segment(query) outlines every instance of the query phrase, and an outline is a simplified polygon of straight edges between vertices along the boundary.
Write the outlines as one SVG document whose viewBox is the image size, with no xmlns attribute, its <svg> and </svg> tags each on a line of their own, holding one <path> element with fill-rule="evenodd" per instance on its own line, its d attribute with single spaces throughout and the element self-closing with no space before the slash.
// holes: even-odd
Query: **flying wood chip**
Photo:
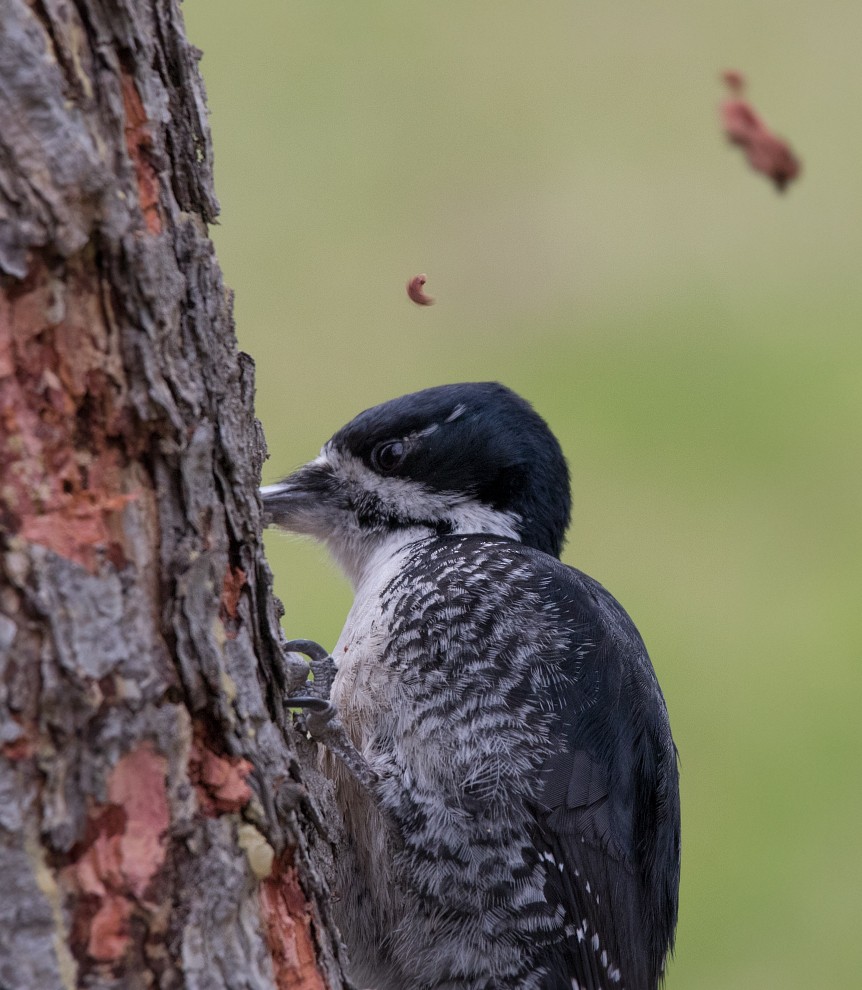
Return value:
<svg viewBox="0 0 862 990">
<path fill-rule="evenodd" d="M 415 303 L 422 306 L 428 306 L 433 304 L 435 300 L 424 292 L 423 288 L 427 280 L 426 274 L 418 274 L 409 280 L 406 286 L 408 297 Z"/>
<path fill-rule="evenodd" d="M 730 142 L 742 148 L 752 168 L 771 179 L 780 192 L 799 175 L 801 164 L 787 142 L 770 132 L 763 121 L 743 96 L 745 81 L 744 75 L 734 69 L 723 72 L 723 80 L 732 94 L 719 106 L 724 131 Z"/>
</svg>

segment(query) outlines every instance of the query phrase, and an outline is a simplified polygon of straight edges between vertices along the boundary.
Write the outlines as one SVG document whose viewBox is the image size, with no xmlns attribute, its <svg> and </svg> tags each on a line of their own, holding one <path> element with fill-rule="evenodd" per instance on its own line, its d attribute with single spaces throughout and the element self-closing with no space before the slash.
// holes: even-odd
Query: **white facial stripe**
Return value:
<svg viewBox="0 0 862 990">
<path fill-rule="evenodd" d="M 433 423 L 424 429 L 408 435 L 404 439 L 408 442 L 418 439 L 424 438 L 433 434 L 440 428 L 440 424 L 436 423 Z"/>
<path fill-rule="evenodd" d="M 442 516 L 451 520 L 453 525 L 453 531 L 457 533 L 489 533 L 520 541 L 521 537 L 516 527 L 521 518 L 517 513 L 501 512 L 474 500 L 467 500 Z"/>
<path fill-rule="evenodd" d="M 520 541 L 517 525 L 521 520 L 519 514 L 497 510 L 461 493 L 435 491 L 420 483 L 409 479 L 383 476 L 376 473 L 355 456 L 328 446 L 324 451 L 324 458 L 337 478 L 345 483 L 354 485 L 362 492 L 374 495 L 399 518 L 435 522 L 449 521 L 456 533 L 490 533 Z"/>
<path fill-rule="evenodd" d="M 452 422 L 461 416 L 466 410 L 466 406 L 459 404 L 452 412 L 447 418 L 444 422 L 448 423 Z"/>
</svg>

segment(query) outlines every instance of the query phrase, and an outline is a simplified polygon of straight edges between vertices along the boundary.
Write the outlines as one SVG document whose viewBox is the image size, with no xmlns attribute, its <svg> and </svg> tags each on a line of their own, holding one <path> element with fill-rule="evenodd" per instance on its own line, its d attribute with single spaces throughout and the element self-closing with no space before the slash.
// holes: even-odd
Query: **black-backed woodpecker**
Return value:
<svg viewBox="0 0 862 990">
<path fill-rule="evenodd" d="M 307 728 L 323 745 L 322 765 L 333 781 L 348 840 L 339 860 L 337 913 L 357 986 L 399 990 L 656 990 L 674 942 L 679 884 L 680 835 L 677 757 L 663 697 L 643 642 L 627 613 L 597 581 L 558 560 L 570 514 L 570 478 L 560 446 L 544 421 L 523 398 L 495 382 L 434 387 L 370 408 L 336 433 L 315 460 L 261 492 L 270 523 L 323 541 L 354 585 L 355 600 L 332 656 L 306 640 L 290 644 L 316 661 L 314 689 L 289 703 L 307 706 Z"/>
</svg>

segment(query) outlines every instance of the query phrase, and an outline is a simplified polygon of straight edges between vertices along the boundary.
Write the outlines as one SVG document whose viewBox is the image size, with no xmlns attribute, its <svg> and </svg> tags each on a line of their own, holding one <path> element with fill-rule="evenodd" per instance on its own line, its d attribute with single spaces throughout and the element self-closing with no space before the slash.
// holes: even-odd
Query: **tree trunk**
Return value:
<svg viewBox="0 0 862 990">
<path fill-rule="evenodd" d="M 265 444 L 253 413 L 253 363 L 236 349 L 230 304 L 206 229 L 217 213 L 203 87 L 175 0 L 0 0 L 0 771 L 0 988 L 341 988 L 339 944 L 326 909 L 325 867 L 332 840 L 320 818 L 327 794 L 279 700 L 305 680 L 305 665 L 286 659 L 262 543 L 258 482 Z"/>
</svg>

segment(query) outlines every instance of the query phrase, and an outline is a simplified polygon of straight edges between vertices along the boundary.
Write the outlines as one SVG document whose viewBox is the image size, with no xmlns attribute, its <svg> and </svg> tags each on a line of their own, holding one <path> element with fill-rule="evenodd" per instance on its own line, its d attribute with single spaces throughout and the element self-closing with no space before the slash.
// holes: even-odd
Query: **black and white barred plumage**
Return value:
<svg viewBox="0 0 862 990">
<path fill-rule="evenodd" d="M 327 759 L 350 843 L 341 857 L 338 910 L 356 984 L 388 990 L 654 990 L 673 942 L 679 875 L 679 807 L 676 756 L 662 696 L 643 643 L 627 614 L 600 584 L 557 560 L 569 514 L 568 474 L 558 444 L 539 416 L 515 394 L 497 384 L 467 384 L 427 390 L 366 411 L 335 435 L 318 459 L 263 494 L 273 522 L 324 539 L 355 585 L 356 599 L 333 655 L 336 668 L 330 699 L 363 765 Z"/>
</svg>

